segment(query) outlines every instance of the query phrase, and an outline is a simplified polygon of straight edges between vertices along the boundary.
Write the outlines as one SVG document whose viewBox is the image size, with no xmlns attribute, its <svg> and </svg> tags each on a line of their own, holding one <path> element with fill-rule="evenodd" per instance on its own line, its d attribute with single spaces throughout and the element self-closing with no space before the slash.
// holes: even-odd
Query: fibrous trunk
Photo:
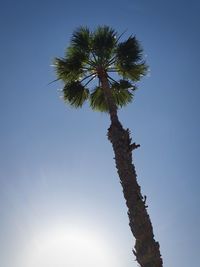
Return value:
<svg viewBox="0 0 200 267">
<path fill-rule="evenodd" d="M 140 188 L 137 181 L 135 168 L 132 162 L 132 150 L 138 146 L 134 144 L 131 144 L 131 140 L 129 130 L 124 130 L 120 123 L 112 123 L 108 131 L 108 138 L 112 144 L 115 156 L 116 167 L 119 175 L 121 184 L 123 189 L 123 193 L 125 198 L 128 209 L 129 224 L 132 232 L 136 240 L 135 247 L 133 251 L 137 261 L 142 267 L 163 267 L 162 259 L 160 253 L 159 247 L 159 243 L 155 241 L 153 231 L 152 225 L 148 214 L 146 208 L 146 197 L 142 196 Z"/>
<path fill-rule="evenodd" d="M 162 259 L 160 254 L 159 243 L 155 241 L 153 231 L 152 225 L 148 213 L 147 214 L 146 197 L 142 196 L 140 188 L 137 181 L 137 177 L 136 173 L 135 168 L 132 162 L 132 151 L 139 146 L 134 143 L 132 145 L 129 130 L 124 129 L 119 121 L 117 113 L 117 108 L 113 100 L 108 81 L 106 76 L 102 76 L 100 80 L 101 80 L 102 86 L 107 103 L 109 108 L 109 112 L 111 121 L 111 125 L 108 131 L 108 138 L 112 144 L 115 156 L 116 167 L 118 172 L 123 191 L 124 196 L 128 210 L 129 223 L 132 233 L 136 240 L 135 246 L 133 252 L 135 256 L 137 261 L 141 267 L 162 267 L 163 265 Z"/>
</svg>

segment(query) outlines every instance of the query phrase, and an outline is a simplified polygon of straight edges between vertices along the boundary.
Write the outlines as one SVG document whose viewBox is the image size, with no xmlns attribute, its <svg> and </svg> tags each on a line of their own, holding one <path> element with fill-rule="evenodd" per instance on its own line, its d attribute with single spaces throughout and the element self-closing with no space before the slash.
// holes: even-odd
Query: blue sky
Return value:
<svg viewBox="0 0 200 267">
<path fill-rule="evenodd" d="M 131 253 L 134 243 L 129 227 L 123 196 L 114 164 L 111 146 L 106 137 L 109 119 L 106 115 L 91 111 L 86 104 L 82 110 L 75 110 L 65 105 L 60 98 L 57 89 L 62 88 L 60 83 L 48 85 L 55 77 L 53 70 L 50 66 L 55 56 L 62 56 L 74 29 L 82 24 L 93 28 L 98 25 L 106 24 L 121 32 L 127 29 L 126 35 L 135 34 L 142 44 L 151 71 L 149 77 L 145 78 L 139 83 L 134 102 L 118 113 L 123 124 L 131 130 L 134 142 L 141 144 L 141 148 L 135 151 L 134 158 L 139 182 L 147 200 L 156 238 L 160 243 L 165 267 L 179 267 L 198 266 L 200 262 L 198 257 L 200 233 L 199 228 L 200 221 L 199 172 L 200 131 L 199 120 L 200 109 L 199 104 L 199 64 L 200 60 L 199 49 L 200 44 L 199 21 L 200 4 L 196 1 L 156 1 L 125 1 L 118 3 L 114 1 L 64 1 L 2 1 L 0 13 L 1 41 L 0 88 L 1 92 L 0 105 L 0 218 L 0 255 L 2 267 L 53 267 L 53 261 L 56 267 L 70 266 L 74 260 L 65 257 L 66 250 L 61 256 L 62 260 L 58 263 L 54 244 L 47 253 L 49 260 L 39 254 L 37 245 L 32 241 L 42 244 L 59 229 L 94 233 L 106 242 L 106 248 L 99 257 L 105 257 L 104 267 L 110 265 L 131 267 L 137 265 Z M 80 246 L 76 240 L 74 249 L 82 258 L 82 266 L 90 266 L 87 257 L 97 265 L 95 258 L 80 254 Z M 91 238 L 90 247 L 102 247 L 98 237 Z M 69 248 L 66 240 L 55 244 Z M 109 257 L 101 256 L 112 249 Z"/>
</svg>

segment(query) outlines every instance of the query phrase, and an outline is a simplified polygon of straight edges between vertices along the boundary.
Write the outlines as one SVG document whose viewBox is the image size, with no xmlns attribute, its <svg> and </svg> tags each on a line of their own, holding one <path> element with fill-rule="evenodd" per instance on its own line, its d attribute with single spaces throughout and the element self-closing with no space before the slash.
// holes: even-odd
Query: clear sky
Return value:
<svg viewBox="0 0 200 267">
<path fill-rule="evenodd" d="M 138 84 L 139 89 L 136 93 L 134 102 L 119 113 L 123 125 L 131 130 L 134 142 L 141 144 L 141 148 L 134 152 L 134 161 L 142 191 L 147 196 L 147 200 L 156 238 L 160 243 L 165 267 L 177 267 L 200 266 L 199 254 L 200 238 L 199 156 L 200 146 L 199 106 L 200 92 L 199 88 L 200 6 L 199 1 L 158 0 L 90 1 L 47 1 L 43 0 L 27 1 L 2 0 L 0 11 L 0 52 L 1 56 L 0 73 L 0 137 L 0 267 L 89 267 L 94 266 L 137 267 L 131 251 L 134 243 L 129 227 L 121 186 L 115 168 L 111 146 L 106 137 L 109 120 L 107 115 L 91 111 L 86 104 L 82 110 L 75 110 L 66 106 L 59 97 L 60 83 L 48 85 L 55 77 L 53 70 L 50 66 L 55 56 L 63 56 L 65 48 L 74 29 L 82 24 L 93 28 L 98 25 L 106 24 L 114 28 L 120 33 L 127 29 L 125 37 L 134 33 L 142 44 L 151 70 L 150 75 Z"/>
</svg>

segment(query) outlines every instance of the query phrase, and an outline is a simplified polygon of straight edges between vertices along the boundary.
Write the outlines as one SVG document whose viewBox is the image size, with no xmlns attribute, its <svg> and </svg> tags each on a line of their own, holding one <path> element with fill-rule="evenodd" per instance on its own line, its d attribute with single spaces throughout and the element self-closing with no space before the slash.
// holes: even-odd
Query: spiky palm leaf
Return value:
<svg viewBox="0 0 200 267">
<path fill-rule="evenodd" d="M 142 61 L 142 50 L 139 43 L 136 39 L 135 37 L 130 37 L 125 41 L 121 43 L 119 43 L 116 52 L 116 66 L 119 74 L 120 74 L 124 77 L 129 79 L 133 81 L 139 81 L 141 77 L 142 76 L 146 74 L 148 68 L 147 67 L 144 61 Z"/>
<path fill-rule="evenodd" d="M 89 53 L 90 49 L 91 35 L 90 30 L 86 27 L 81 27 L 74 31 L 73 35 L 71 39 L 71 43 L 72 47 L 77 48 L 75 49 L 80 50 Z"/>
<path fill-rule="evenodd" d="M 91 46 L 93 52 L 96 57 L 96 61 L 101 64 L 104 65 L 109 62 L 109 60 L 111 57 L 113 53 L 113 50 L 115 47 L 117 33 L 111 28 L 107 26 L 103 26 L 105 27 L 98 27 L 94 33 L 93 32 Z"/>
<path fill-rule="evenodd" d="M 117 107 L 121 107 L 126 105 L 132 101 L 133 97 L 133 93 L 136 89 L 136 87 L 134 86 L 129 82 L 125 80 L 119 80 L 121 81 L 111 83 L 111 86 L 110 86 L 112 93 L 113 98 Z M 103 112 L 108 112 L 109 110 L 109 108 L 103 92 L 101 87 L 96 87 L 93 91 L 90 96 L 90 105 L 93 110 L 97 110 Z"/>
<path fill-rule="evenodd" d="M 142 63 L 142 50 L 136 38 L 131 36 L 125 42 L 119 42 L 120 37 L 115 30 L 107 26 L 99 26 L 96 30 L 92 32 L 86 27 L 80 27 L 73 33 L 70 45 L 67 49 L 64 58 L 56 58 L 54 63 L 56 70 L 57 78 L 64 82 L 63 92 L 65 101 L 75 107 L 81 107 L 86 100 L 88 99 L 92 108 L 96 110 L 105 111 L 109 111 L 107 101 L 102 89 L 101 73 L 104 73 L 109 82 L 112 93 L 113 99 L 117 108 L 123 107 L 132 101 L 135 88 L 129 81 L 139 81 L 142 75 L 146 75 L 147 67 L 144 61 Z M 99 80 L 98 85 L 95 89 L 90 92 L 86 87 L 95 77 Z M 113 78 L 112 73 L 122 76 L 125 80 L 122 79 L 118 82 Z"/>
<path fill-rule="evenodd" d="M 138 42 L 135 37 L 129 37 L 126 41 L 119 43 L 117 49 L 116 53 L 117 55 L 117 61 L 121 64 L 128 64 L 130 65 L 141 60 L 142 56 L 142 50 Z"/>
<path fill-rule="evenodd" d="M 118 73 L 124 77 L 124 78 L 129 79 L 136 82 L 140 80 L 142 76 L 146 75 L 148 70 L 148 68 L 144 62 L 143 62 L 139 64 L 128 65 L 118 66 Z"/>
<path fill-rule="evenodd" d="M 63 96 L 64 100 L 74 107 L 81 107 L 85 101 L 88 97 L 89 93 L 89 90 L 84 87 L 81 83 L 77 81 L 78 82 L 74 82 L 66 83 L 63 89 Z"/>
</svg>

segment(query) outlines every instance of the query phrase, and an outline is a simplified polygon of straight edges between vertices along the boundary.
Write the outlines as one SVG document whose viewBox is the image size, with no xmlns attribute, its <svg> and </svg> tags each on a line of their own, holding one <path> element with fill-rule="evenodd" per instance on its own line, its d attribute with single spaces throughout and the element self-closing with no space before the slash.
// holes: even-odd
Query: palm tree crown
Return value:
<svg viewBox="0 0 200 267">
<path fill-rule="evenodd" d="M 54 63 L 58 80 L 62 80 L 64 82 L 64 86 L 62 90 L 64 99 L 66 102 L 75 107 L 81 107 L 86 100 L 89 100 L 91 109 L 108 112 L 109 109 L 103 89 L 102 82 L 102 77 L 106 77 L 110 90 L 112 94 L 112 98 L 117 108 L 124 106 L 132 101 L 134 92 L 136 88 L 135 83 L 140 80 L 141 76 L 145 75 L 147 71 L 147 66 L 142 58 L 142 50 L 139 43 L 135 37 L 131 36 L 126 40 L 120 43 L 121 36 L 113 29 L 107 26 L 99 26 L 96 30 L 92 32 L 86 27 L 80 27 L 73 33 L 70 44 L 66 51 L 64 58 L 55 58 Z M 92 82 L 96 77 L 97 83 Z"/>
</svg>

